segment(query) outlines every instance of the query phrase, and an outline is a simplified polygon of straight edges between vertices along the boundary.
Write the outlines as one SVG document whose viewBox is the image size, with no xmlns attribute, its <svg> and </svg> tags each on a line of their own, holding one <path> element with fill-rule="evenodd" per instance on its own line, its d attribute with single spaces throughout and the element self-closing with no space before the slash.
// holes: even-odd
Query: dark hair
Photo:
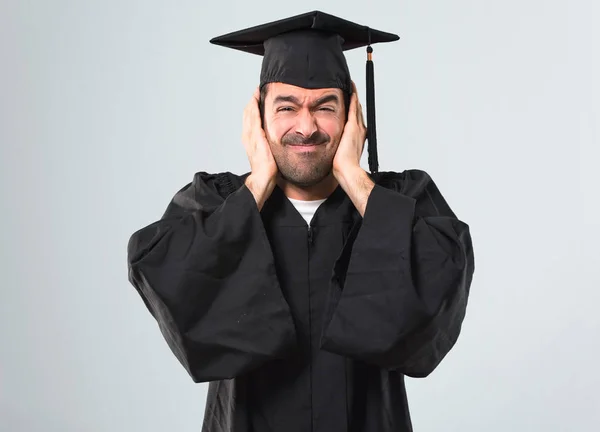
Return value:
<svg viewBox="0 0 600 432">
<path fill-rule="evenodd" d="M 264 106 L 268 90 L 268 83 L 261 86 L 260 90 L 259 105 L 260 114 L 261 118 L 262 126 L 264 129 Z"/>
<path fill-rule="evenodd" d="M 268 83 L 263 85 L 260 89 L 259 106 L 261 118 L 264 128 L 264 105 L 265 101 L 268 91 Z M 348 117 L 349 107 L 351 94 L 347 92 L 342 90 L 343 95 L 343 99 L 345 111 L 345 117 L 347 122 Z"/>
</svg>

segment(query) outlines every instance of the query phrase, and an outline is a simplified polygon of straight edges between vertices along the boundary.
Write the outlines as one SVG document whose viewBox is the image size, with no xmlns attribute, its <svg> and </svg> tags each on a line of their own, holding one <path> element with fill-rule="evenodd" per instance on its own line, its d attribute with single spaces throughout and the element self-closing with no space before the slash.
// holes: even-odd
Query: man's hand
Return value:
<svg viewBox="0 0 600 432">
<path fill-rule="evenodd" d="M 359 101 L 355 84 L 353 83 L 353 92 L 351 96 L 348 117 L 336 154 L 333 161 L 333 171 L 336 178 L 345 171 L 350 171 L 360 167 L 360 159 L 363 152 L 366 138 L 366 129 L 363 118 L 362 107 Z"/>
<path fill-rule="evenodd" d="M 366 127 L 363 120 L 362 107 L 358 100 L 356 87 L 353 81 L 353 92 L 348 113 L 348 119 L 333 162 L 333 174 L 338 182 L 351 199 L 354 205 L 361 215 L 364 216 L 368 199 L 373 188 L 374 184 L 368 175 L 360 166 L 360 160 L 363 151 L 366 138 Z"/>
<path fill-rule="evenodd" d="M 252 193 L 260 210 L 272 192 L 275 186 L 278 169 L 264 131 L 262 127 L 259 106 L 259 101 L 260 93 L 257 87 L 251 100 L 244 110 L 242 140 L 248 156 L 251 168 L 251 173 L 247 178 L 245 184 Z"/>
</svg>

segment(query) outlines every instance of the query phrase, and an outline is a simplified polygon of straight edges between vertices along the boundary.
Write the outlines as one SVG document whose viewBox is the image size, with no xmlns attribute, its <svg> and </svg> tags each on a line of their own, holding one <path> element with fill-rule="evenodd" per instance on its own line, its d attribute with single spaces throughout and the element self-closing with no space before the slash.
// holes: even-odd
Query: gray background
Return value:
<svg viewBox="0 0 600 432">
<path fill-rule="evenodd" d="M 160 217 L 172 195 L 199 170 L 245 172 L 249 167 L 240 139 L 242 111 L 257 84 L 261 58 L 209 45 L 212 36 L 318 8 L 402 36 L 398 43 L 375 46 L 378 128 L 382 170 L 424 169 L 430 173 L 459 216 L 470 224 L 475 243 L 477 267 L 468 315 L 460 342 L 435 373 L 425 380 L 408 380 L 408 391 L 416 431 L 600 431 L 599 213 L 599 10 L 598 1 L 472 0 L 298 2 L 202 1 L 1 1 L 0 6 L 1 281 L 0 292 L 0 430 L 13 432 L 199 431 L 202 420 L 207 385 L 195 385 L 172 355 L 150 315 L 126 278 L 126 243 L 132 232 Z M 364 101 L 364 51 L 348 52 L 350 66 Z"/>
</svg>

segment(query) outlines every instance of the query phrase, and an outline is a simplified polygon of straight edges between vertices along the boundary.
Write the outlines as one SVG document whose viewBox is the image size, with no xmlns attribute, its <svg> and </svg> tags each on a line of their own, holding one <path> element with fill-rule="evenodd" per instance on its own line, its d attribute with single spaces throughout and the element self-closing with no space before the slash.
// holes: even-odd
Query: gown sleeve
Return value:
<svg viewBox="0 0 600 432">
<path fill-rule="evenodd" d="M 286 357 L 296 347 L 296 334 L 290 310 L 282 294 L 275 270 L 274 261 L 259 211 L 252 194 L 244 184 L 224 198 L 218 193 L 215 178 L 203 173 L 194 175 L 194 180 L 175 195 L 161 219 L 135 232 L 129 240 L 127 254 L 129 280 L 140 295 L 149 311 L 155 319 L 170 349 L 196 383 L 233 378 L 272 359 Z"/>
<path fill-rule="evenodd" d="M 465 315 L 474 268 L 474 254 L 468 225 L 457 219 L 429 175 L 423 171 L 411 170 L 401 174 L 401 179 L 388 188 L 377 183 L 369 197 L 364 216 L 351 233 L 334 268 L 321 342 L 322 349 L 414 377 L 425 377 L 435 369 L 457 341 Z"/>
</svg>

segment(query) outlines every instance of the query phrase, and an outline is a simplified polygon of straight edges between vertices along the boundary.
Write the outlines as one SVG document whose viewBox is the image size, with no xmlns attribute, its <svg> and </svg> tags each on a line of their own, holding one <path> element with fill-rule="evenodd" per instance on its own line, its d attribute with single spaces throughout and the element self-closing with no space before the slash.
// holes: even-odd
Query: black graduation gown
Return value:
<svg viewBox="0 0 600 432">
<path fill-rule="evenodd" d="M 340 186 L 319 208 L 309 226 L 277 186 L 260 213 L 252 195 L 243 183 L 246 176 L 200 173 L 175 195 L 161 219 L 133 234 L 128 245 L 129 279 L 156 320 L 170 348 L 195 382 L 210 382 L 203 432 L 399 432 L 412 430 L 403 377 L 425 377 L 432 372 L 457 341 L 465 313 L 475 262 L 468 225 L 457 219 L 429 175 L 423 171 L 411 170 L 400 173 L 378 173 L 371 176 L 376 183 L 362 219 Z"/>
</svg>

